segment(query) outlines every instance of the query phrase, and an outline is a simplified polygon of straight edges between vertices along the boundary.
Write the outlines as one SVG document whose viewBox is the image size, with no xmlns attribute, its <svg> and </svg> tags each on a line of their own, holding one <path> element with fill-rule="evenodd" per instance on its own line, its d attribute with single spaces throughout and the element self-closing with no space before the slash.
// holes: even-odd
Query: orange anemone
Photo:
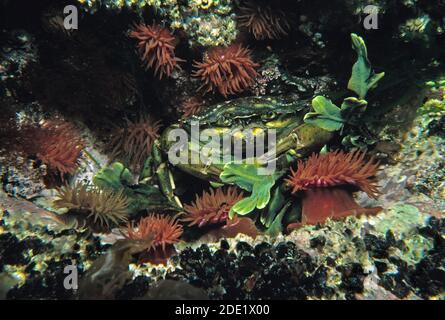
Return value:
<svg viewBox="0 0 445 320">
<path fill-rule="evenodd" d="M 290 224 L 287 229 L 292 229 L 302 224 L 315 224 L 325 222 L 327 218 L 338 219 L 351 215 L 368 214 L 375 214 L 382 210 L 382 207 L 364 208 L 357 204 L 353 197 L 353 192 L 357 190 L 365 191 L 369 197 L 376 198 L 379 194 L 378 187 L 376 183 L 375 176 L 378 170 L 379 164 L 372 158 L 368 161 L 364 160 L 365 152 L 356 151 L 348 153 L 341 151 L 336 151 L 321 155 L 314 154 L 305 162 L 299 160 L 297 170 L 291 169 L 291 175 L 285 180 L 291 188 L 293 194 L 299 193 L 302 198 L 302 219 L 300 224 Z"/>
<path fill-rule="evenodd" d="M 110 145 L 112 148 L 112 158 L 122 157 L 126 159 L 131 168 L 131 169 L 138 170 L 142 167 L 146 159 L 150 156 L 153 144 L 156 139 L 159 138 L 159 131 L 161 127 L 161 122 L 153 120 L 149 115 L 143 115 L 141 114 L 137 120 L 133 121 L 126 119 L 126 126 L 117 128 L 111 139 Z"/>
<path fill-rule="evenodd" d="M 252 61 L 250 50 L 241 46 L 240 44 L 233 44 L 227 47 L 217 47 L 209 49 L 204 55 L 203 62 L 193 64 L 197 69 L 193 75 L 202 79 L 204 82 L 200 89 L 204 89 L 206 92 L 217 91 L 224 96 L 235 94 L 245 91 L 253 85 L 257 72 L 255 69 L 259 65 Z"/>
<path fill-rule="evenodd" d="M 170 77 L 174 69 L 180 69 L 178 62 L 184 61 L 176 57 L 174 52 L 175 46 L 175 38 L 168 29 L 167 29 L 155 24 L 151 25 L 139 24 L 141 25 L 136 25 L 134 30 L 130 32 L 129 36 L 138 40 L 139 41 L 137 46 L 142 60 L 146 65 L 146 68 L 154 68 L 154 72 L 161 80 L 164 75 Z"/>
<path fill-rule="evenodd" d="M 128 224 L 126 232 L 124 232 L 126 238 L 133 240 L 143 240 L 152 239 L 152 245 L 142 258 L 144 260 L 158 264 L 159 263 L 165 263 L 168 257 L 175 253 L 174 244 L 178 242 L 183 232 L 183 228 L 177 221 L 176 217 L 166 216 L 155 214 L 151 214 L 141 219 L 136 227 L 132 224 Z"/>
<path fill-rule="evenodd" d="M 185 119 L 189 118 L 194 115 L 198 114 L 204 110 L 205 110 L 206 106 L 205 100 L 199 97 L 190 97 L 183 101 L 181 105 L 180 109 L 183 115 L 181 116 Z"/>
<path fill-rule="evenodd" d="M 243 198 L 242 192 L 238 192 L 237 188 L 233 187 L 229 187 L 225 189 L 224 188 L 212 189 L 208 192 L 204 191 L 201 197 L 196 196 L 196 200 L 189 205 L 185 205 L 184 208 L 187 214 L 183 221 L 189 223 L 189 226 L 197 225 L 199 227 L 210 224 L 224 223 L 227 221 L 229 212 L 233 205 L 235 204 Z"/>
<path fill-rule="evenodd" d="M 59 173 L 62 178 L 67 174 L 72 175 L 77 170 L 82 152 L 86 144 L 81 137 L 80 132 L 70 123 L 57 119 L 55 120 L 47 120 L 39 127 L 35 127 L 30 125 L 23 127 L 22 134 L 25 140 L 23 149 L 29 154 L 34 155 L 50 168 L 49 169 Z"/>
<path fill-rule="evenodd" d="M 249 1 L 244 6 L 239 7 L 240 13 L 237 17 L 239 27 L 247 29 L 257 40 L 270 39 L 277 39 L 287 35 L 287 31 L 290 30 L 290 25 L 284 12 L 269 5 L 261 6 L 253 1 Z"/>
</svg>

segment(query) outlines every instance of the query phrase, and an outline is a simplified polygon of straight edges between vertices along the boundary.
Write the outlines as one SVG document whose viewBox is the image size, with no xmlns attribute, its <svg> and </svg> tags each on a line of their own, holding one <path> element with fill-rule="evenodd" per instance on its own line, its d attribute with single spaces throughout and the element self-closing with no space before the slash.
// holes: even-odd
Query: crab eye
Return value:
<svg viewBox="0 0 445 320">
<path fill-rule="evenodd" d="M 262 114 L 261 117 L 263 120 L 271 120 L 275 118 L 276 118 L 277 114 L 277 113 L 273 111 L 269 111 L 269 112 Z"/>
</svg>

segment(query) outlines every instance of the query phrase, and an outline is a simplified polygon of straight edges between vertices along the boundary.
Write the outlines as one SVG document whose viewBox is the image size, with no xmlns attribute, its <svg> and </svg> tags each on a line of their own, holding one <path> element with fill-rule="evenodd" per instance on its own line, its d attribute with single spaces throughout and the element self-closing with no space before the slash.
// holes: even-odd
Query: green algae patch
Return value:
<svg viewBox="0 0 445 320">
<path fill-rule="evenodd" d="M 392 230 L 392 231 L 396 237 L 399 236 L 403 238 L 411 235 L 419 227 L 424 226 L 429 216 L 420 212 L 418 208 L 412 205 L 406 204 L 399 204 L 387 210 L 387 211 L 384 215 L 376 217 L 376 221 L 374 227 L 377 232 L 381 234 L 386 234 L 387 230 Z"/>
</svg>

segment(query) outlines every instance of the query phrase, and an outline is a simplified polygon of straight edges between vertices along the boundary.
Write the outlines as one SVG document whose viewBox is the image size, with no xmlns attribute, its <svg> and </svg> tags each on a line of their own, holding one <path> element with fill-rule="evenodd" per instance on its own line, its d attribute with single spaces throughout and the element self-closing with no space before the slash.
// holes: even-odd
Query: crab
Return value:
<svg viewBox="0 0 445 320">
<path fill-rule="evenodd" d="M 283 172 L 289 168 L 291 162 L 320 150 L 332 138 L 332 133 L 310 124 L 304 123 L 303 118 L 310 105 L 310 101 L 304 100 L 299 100 L 289 97 L 256 96 L 233 99 L 207 108 L 202 112 L 168 127 L 164 130 L 159 139 L 155 141 L 150 162 L 154 166 L 158 184 L 165 196 L 173 205 L 182 208 L 181 200 L 175 193 L 176 183 L 171 169 L 174 167 L 186 173 L 207 181 L 214 185 L 220 186 L 226 184 L 221 180 L 221 175 L 227 162 L 234 161 L 232 156 L 228 161 L 212 162 L 203 161 L 200 157 L 196 157 L 199 161 L 192 162 L 192 158 L 205 150 L 206 144 L 199 138 L 201 134 L 218 138 L 222 141 L 228 134 L 233 145 L 235 140 L 241 143 L 243 154 L 245 154 L 249 139 L 266 133 L 273 128 L 276 136 L 273 146 L 273 154 L 267 147 L 262 154 L 256 154 L 253 159 L 249 158 L 252 163 L 263 166 L 272 160 L 276 161 L 276 172 Z M 180 151 L 185 152 L 187 161 L 173 164 L 170 158 L 172 153 Z M 181 129 L 182 135 L 187 137 L 186 141 L 181 143 L 174 139 L 177 129 Z M 278 207 L 283 207 L 283 201 L 275 201 L 273 197 L 269 203 L 279 206 L 268 210 L 277 211 Z M 282 199 L 280 192 L 274 190 L 273 195 Z M 224 144 L 220 149 L 221 154 L 228 150 Z M 199 134 L 195 131 L 199 124 Z M 250 138 L 245 132 L 251 133 Z"/>
</svg>

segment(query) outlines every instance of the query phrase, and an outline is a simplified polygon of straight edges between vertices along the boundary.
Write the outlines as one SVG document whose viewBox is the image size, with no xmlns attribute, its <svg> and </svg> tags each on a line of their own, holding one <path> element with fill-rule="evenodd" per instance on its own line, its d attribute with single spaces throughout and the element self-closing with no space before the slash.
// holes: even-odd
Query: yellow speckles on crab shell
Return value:
<svg viewBox="0 0 445 320">
<path fill-rule="evenodd" d="M 246 135 L 241 131 L 236 131 L 233 133 L 233 137 L 236 139 L 245 139 L 246 137 Z"/>
<path fill-rule="evenodd" d="M 295 119 L 289 118 L 288 118 L 284 120 L 273 120 L 266 123 L 266 127 L 269 128 L 283 128 L 288 126 L 291 125 L 294 120 Z"/>
<path fill-rule="evenodd" d="M 205 129 L 205 130 L 209 135 L 213 134 L 218 135 L 223 135 L 229 132 L 230 132 L 230 130 L 229 128 L 221 127 L 216 127 L 218 128 L 213 128 Z"/>
<path fill-rule="evenodd" d="M 233 132 L 230 128 L 222 127 L 215 127 L 217 128 L 212 128 L 204 129 L 201 134 L 205 134 L 211 136 L 215 135 L 222 136 L 226 134 L 231 134 L 233 138 L 240 139 L 246 139 L 248 136 L 248 132 L 252 132 L 253 136 L 258 136 L 262 134 L 265 132 L 263 128 L 259 127 L 248 128 L 243 130 L 233 130 Z M 244 131 L 246 130 L 251 130 L 249 131 Z"/>
<path fill-rule="evenodd" d="M 262 128 L 256 127 L 252 129 L 252 132 L 254 136 L 256 136 L 264 134 L 264 129 Z"/>
<path fill-rule="evenodd" d="M 265 132 L 263 128 L 259 127 L 255 127 L 251 128 L 248 128 L 242 131 L 241 130 L 237 130 L 233 132 L 233 137 L 237 139 L 247 139 L 249 136 L 251 132 L 255 137 L 265 133 L 263 132 Z"/>
</svg>

